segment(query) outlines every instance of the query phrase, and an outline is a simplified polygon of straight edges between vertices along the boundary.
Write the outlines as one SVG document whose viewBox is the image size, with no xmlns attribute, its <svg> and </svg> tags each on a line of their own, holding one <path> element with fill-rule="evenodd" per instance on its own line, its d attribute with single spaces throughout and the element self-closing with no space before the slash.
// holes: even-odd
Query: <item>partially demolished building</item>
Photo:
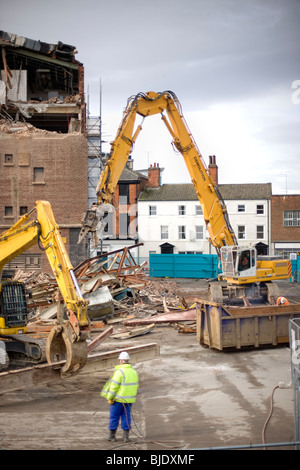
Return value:
<svg viewBox="0 0 300 470">
<path fill-rule="evenodd" d="M 75 59 L 76 50 L 73 46 L 61 43 L 51 44 L 33 40 L 2 31 L 0 31 L 0 159 L 0 232 L 12 226 L 20 216 L 33 208 L 37 199 L 50 201 L 56 221 L 59 225 L 69 253 L 72 264 L 76 265 L 86 258 L 86 246 L 77 244 L 78 236 L 81 226 L 81 213 L 87 209 L 88 199 L 88 168 L 86 126 L 86 107 L 84 93 L 84 65 Z M 21 255 L 12 262 L 12 268 L 49 270 L 47 259 L 37 247 L 31 249 L 30 254 Z"/>
</svg>

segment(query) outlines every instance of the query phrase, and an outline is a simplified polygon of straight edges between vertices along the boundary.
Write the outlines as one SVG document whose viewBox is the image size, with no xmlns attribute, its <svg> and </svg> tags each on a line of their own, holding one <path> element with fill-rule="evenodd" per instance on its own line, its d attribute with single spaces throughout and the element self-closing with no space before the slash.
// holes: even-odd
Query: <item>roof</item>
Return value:
<svg viewBox="0 0 300 470">
<path fill-rule="evenodd" d="M 128 182 L 126 183 L 131 183 L 140 181 L 141 178 L 146 179 L 148 178 L 142 173 L 138 171 L 132 170 L 127 167 L 126 166 L 123 170 L 121 175 L 119 179 L 119 182 L 123 183 Z"/>
<path fill-rule="evenodd" d="M 0 30 L 0 45 L 5 45 L 17 48 L 21 48 L 24 49 L 55 58 L 67 61 L 74 61 L 74 57 L 77 52 L 77 48 L 71 45 L 65 44 L 60 41 L 56 44 L 51 44 L 37 40 L 31 39 L 11 33 Z"/>
<path fill-rule="evenodd" d="M 257 183 L 259 184 L 227 184 L 219 185 L 218 187 L 223 198 L 227 200 L 239 200 L 244 199 L 248 200 L 263 199 L 270 199 L 272 192 L 272 187 L 271 183 L 261 183 L 263 184 Z"/>
<path fill-rule="evenodd" d="M 193 184 L 190 183 L 186 184 L 166 184 L 154 189 L 147 188 L 140 194 L 139 201 L 181 201 L 198 200 L 198 198 L 195 190 Z M 218 185 L 218 188 L 224 200 L 244 200 L 270 199 L 272 192 L 272 188 L 271 183 L 267 183 L 263 184 L 230 184 Z"/>
</svg>

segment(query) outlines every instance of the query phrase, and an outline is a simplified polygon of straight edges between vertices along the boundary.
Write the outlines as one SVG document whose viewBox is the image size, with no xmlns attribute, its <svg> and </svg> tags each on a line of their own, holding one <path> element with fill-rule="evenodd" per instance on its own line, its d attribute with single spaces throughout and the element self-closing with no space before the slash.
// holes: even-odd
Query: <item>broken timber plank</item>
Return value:
<svg viewBox="0 0 300 470">
<path fill-rule="evenodd" d="M 118 339 L 123 339 L 130 338 L 146 334 L 150 332 L 155 328 L 155 324 L 153 322 L 152 324 L 144 326 L 140 328 L 135 328 L 129 331 L 118 333 L 115 334 L 111 336 L 111 338 Z"/>
<path fill-rule="evenodd" d="M 5 393 L 38 386 L 43 383 L 47 383 L 56 380 L 63 380 L 60 369 L 66 361 L 62 361 L 54 365 L 46 363 L 27 368 L 0 373 L 0 393 Z M 80 375 L 93 372 L 97 372 L 109 369 L 115 366 L 118 362 L 118 357 L 121 351 L 127 351 L 130 355 L 131 363 L 143 362 L 144 361 L 154 359 L 160 354 L 159 347 L 156 343 L 148 343 L 150 344 L 141 345 L 97 354 L 88 356 L 87 363 L 78 373 Z"/>
<path fill-rule="evenodd" d="M 158 324 L 161 323 L 167 323 L 192 320 L 196 321 L 196 309 L 189 310 L 176 312 L 172 312 L 165 314 L 148 317 L 149 318 L 139 319 L 137 318 L 132 320 L 124 321 L 124 326 L 142 325 L 154 323 Z"/>
<path fill-rule="evenodd" d="M 105 339 L 110 335 L 113 333 L 113 327 L 110 327 L 95 338 L 88 346 L 88 353 L 89 353 Z"/>
</svg>

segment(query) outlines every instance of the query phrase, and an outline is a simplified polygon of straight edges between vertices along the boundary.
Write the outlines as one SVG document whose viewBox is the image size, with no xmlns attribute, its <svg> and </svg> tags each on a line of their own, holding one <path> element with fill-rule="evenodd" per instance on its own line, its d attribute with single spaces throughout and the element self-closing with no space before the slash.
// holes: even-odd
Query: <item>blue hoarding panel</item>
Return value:
<svg viewBox="0 0 300 470">
<path fill-rule="evenodd" d="M 186 254 L 150 254 L 150 276 L 153 277 L 187 278 L 216 278 L 221 271 L 218 265 L 218 259 L 217 255 Z"/>
</svg>

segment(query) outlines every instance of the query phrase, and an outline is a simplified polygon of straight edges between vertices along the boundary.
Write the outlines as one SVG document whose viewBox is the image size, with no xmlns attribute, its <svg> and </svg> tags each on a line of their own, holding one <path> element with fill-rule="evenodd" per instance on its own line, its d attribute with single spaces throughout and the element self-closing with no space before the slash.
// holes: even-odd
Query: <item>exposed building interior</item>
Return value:
<svg viewBox="0 0 300 470">
<path fill-rule="evenodd" d="M 0 59 L 1 79 L 0 94 L 1 118 L 30 123 L 37 128 L 64 133 L 75 130 L 79 131 L 84 129 L 83 125 L 85 121 L 85 112 L 83 74 L 83 65 L 75 59 L 76 47 L 59 42 L 55 45 L 33 40 L 2 31 L 0 31 L 0 38 L 1 54 Z"/>
</svg>

